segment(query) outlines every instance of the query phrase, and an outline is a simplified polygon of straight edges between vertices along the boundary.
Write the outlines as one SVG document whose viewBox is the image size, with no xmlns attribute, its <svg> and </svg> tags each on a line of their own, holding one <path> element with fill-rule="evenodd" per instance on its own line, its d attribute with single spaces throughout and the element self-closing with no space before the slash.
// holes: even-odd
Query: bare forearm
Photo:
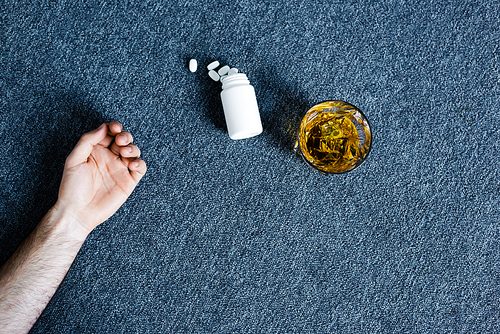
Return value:
<svg viewBox="0 0 500 334">
<path fill-rule="evenodd" d="M 0 334 L 9 333 L 27 333 L 44 309 L 61 283 L 88 234 L 97 226 L 107 219 L 123 204 L 147 170 L 145 162 L 139 158 L 141 150 L 133 143 L 133 136 L 125 130 L 119 122 L 111 122 L 83 135 L 66 160 L 57 203 L 27 239 L 21 245 L 14 254 L 0 269 Z"/>
<path fill-rule="evenodd" d="M 64 278 L 85 239 L 85 235 L 74 222 L 71 217 L 67 216 L 55 209 L 51 209 L 31 234 L 19 247 L 14 254 L 0 269 L 0 333 L 27 333 L 31 328 L 50 300 Z"/>
</svg>

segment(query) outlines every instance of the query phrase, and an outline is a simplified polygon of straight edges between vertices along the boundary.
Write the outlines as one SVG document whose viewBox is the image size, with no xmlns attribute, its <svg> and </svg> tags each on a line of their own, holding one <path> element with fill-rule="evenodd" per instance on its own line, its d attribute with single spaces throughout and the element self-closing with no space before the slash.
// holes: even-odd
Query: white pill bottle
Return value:
<svg viewBox="0 0 500 334">
<path fill-rule="evenodd" d="M 230 138 L 234 140 L 249 138 L 260 134 L 263 130 L 254 89 L 251 85 L 246 75 L 242 73 L 237 73 L 226 76 L 222 80 L 222 87 L 221 98 L 228 131 Z"/>
</svg>

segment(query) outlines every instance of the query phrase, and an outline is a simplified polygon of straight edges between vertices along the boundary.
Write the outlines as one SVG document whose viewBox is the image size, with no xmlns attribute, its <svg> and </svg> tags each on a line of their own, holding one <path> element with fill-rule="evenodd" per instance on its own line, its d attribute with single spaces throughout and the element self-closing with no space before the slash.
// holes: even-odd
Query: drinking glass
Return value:
<svg viewBox="0 0 500 334">
<path fill-rule="evenodd" d="M 370 126 L 366 117 L 358 108 L 351 104 L 340 100 L 332 100 L 319 103 L 308 110 L 301 122 L 295 149 L 298 154 L 302 156 L 309 165 L 325 174 L 336 174 L 348 172 L 361 165 L 368 155 L 371 147 L 372 135 Z"/>
</svg>

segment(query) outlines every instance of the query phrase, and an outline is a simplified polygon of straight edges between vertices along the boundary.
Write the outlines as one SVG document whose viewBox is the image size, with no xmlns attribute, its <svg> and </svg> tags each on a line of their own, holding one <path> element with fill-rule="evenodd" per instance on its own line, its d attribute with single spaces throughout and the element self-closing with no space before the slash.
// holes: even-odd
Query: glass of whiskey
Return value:
<svg viewBox="0 0 500 334">
<path fill-rule="evenodd" d="M 307 163 L 315 169 L 325 174 L 336 174 L 348 172 L 359 166 L 366 158 L 370 150 L 372 138 L 371 128 L 366 117 L 356 106 L 343 101 L 333 100 L 320 103 L 308 110 L 301 122 L 295 149 L 298 154 L 302 156 Z"/>
</svg>

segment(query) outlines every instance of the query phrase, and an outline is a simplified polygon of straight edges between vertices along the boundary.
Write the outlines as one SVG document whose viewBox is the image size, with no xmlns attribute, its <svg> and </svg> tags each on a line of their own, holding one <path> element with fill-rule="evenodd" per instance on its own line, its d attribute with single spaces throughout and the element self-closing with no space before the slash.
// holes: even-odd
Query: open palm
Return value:
<svg viewBox="0 0 500 334">
<path fill-rule="evenodd" d="M 84 134 L 66 160 L 65 166 L 60 188 L 57 207 L 74 215 L 82 225 L 89 232 L 116 212 L 129 196 L 146 171 L 146 166 L 143 160 L 139 159 L 140 151 L 136 145 L 132 144 L 133 138 L 131 134 L 122 130 L 121 124 L 117 122 L 102 125 L 94 131 Z"/>
</svg>

